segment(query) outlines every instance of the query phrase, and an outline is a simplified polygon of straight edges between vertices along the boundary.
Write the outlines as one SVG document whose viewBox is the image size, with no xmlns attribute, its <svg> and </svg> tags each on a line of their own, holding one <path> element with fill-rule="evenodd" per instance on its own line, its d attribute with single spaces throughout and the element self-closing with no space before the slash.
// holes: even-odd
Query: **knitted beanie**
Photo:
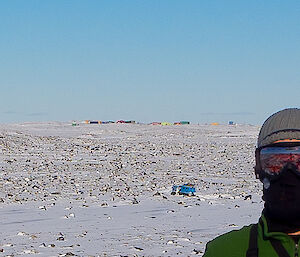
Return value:
<svg viewBox="0 0 300 257">
<path fill-rule="evenodd" d="M 275 142 L 275 141 L 289 139 L 296 139 L 300 140 L 300 109 L 296 108 L 289 108 L 280 111 L 272 115 L 266 120 L 261 128 L 258 138 L 257 145 L 258 147 L 262 147 Z"/>
</svg>

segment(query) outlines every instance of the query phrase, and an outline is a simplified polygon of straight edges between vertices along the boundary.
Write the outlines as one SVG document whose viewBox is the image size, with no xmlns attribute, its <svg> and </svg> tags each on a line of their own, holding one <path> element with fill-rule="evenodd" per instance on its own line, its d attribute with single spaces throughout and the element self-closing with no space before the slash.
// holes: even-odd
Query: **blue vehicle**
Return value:
<svg viewBox="0 0 300 257">
<path fill-rule="evenodd" d="M 171 194 L 174 195 L 178 194 L 181 195 L 194 196 L 195 194 L 195 190 L 196 192 L 194 185 L 192 184 L 183 184 L 185 185 L 178 186 L 174 185 L 172 188 L 172 190 Z"/>
</svg>

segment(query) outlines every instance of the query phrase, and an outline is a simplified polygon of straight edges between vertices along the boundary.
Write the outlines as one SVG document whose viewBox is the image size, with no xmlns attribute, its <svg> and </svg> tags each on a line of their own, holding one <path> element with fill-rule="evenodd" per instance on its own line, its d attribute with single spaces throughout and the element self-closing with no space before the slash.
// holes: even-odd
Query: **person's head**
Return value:
<svg viewBox="0 0 300 257">
<path fill-rule="evenodd" d="M 278 112 L 272 115 L 266 120 L 261 128 L 258 138 L 256 153 L 256 161 L 255 172 L 257 177 L 263 184 L 263 198 L 265 202 L 265 213 L 269 218 L 288 223 L 300 225 L 300 109 L 294 108 L 289 108 Z"/>
</svg>

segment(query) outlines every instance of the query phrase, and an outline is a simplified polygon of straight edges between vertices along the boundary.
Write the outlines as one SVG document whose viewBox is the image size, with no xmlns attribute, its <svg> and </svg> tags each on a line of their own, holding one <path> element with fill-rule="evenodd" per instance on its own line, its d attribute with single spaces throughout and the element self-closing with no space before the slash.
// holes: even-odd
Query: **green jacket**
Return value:
<svg viewBox="0 0 300 257">
<path fill-rule="evenodd" d="M 239 230 L 235 230 L 222 235 L 207 243 L 205 252 L 203 257 L 246 257 L 246 253 L 249 247 L 250 230 L 253 225 L 254 224 L 244 227 Z M 292 238 L 285 233 L 281 232 L 269 232 L 268 229 L 267 222 L 264 216 L 261 217 L 262 224 L 258 223 L 258 230 L 257 245 L 259 253 L 258 257 L 278 257 L 278 255 L 274 249 L 269 239 L 272 238 L 279 240 L 291 257 L 300 256 L 300 251 L 298 247 L 299 241 L 297 245 Z"/>
</svg>

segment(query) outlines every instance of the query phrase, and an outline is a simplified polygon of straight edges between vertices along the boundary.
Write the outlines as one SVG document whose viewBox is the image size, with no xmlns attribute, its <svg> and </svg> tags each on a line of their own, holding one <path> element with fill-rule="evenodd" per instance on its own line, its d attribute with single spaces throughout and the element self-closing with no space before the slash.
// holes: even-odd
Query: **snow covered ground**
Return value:
<svg viewBox="0 0 300 257">
<path fill-rule="evenodd" d="M 202 255 L 208 241 L 223 233 L 257 221 L 263 206 L 261 195 L 262 186 L 254 177 L 253 171 L 255 146 L 259 128 L 255 126 L 245 125 L 228 126 L 224 125 L 215 126 L 205 125 L 160 126 L 133 124 L 105 124 L 101 125 L 81 124 L 75 127 L 68 123 L 53 123 L 29 123 L 0 125 L 0 255 L 7 256 L 185 256 Z M 196 188 L 196 196 L 190 197 L 171 194 L 172 185 L 180 185 L 184 183 L 194 183 Z"/>
</svg>

